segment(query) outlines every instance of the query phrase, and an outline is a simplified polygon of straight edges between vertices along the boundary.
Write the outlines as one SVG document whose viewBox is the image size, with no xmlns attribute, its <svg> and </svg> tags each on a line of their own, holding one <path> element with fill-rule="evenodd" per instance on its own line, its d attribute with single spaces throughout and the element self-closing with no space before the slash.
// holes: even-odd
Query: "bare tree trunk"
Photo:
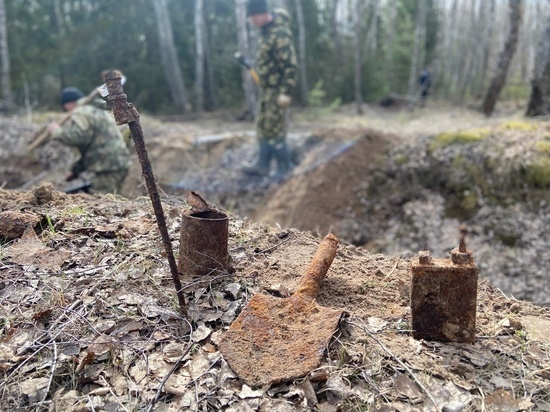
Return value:
<svg viewBox="0 0 550 412">
<path fill-rule="evenodd" d="M 332 0 L 330 12 L 330 20 L 332 36 L 334 43 L 335 53 L 338 64 L 342 65 L 343 72 L 346 72 L 347 61 L 346 60 L 344 50 L 342 43 L 342 39 L 339 32 L 338 27 L 337 11 L 338 9 L 339 0 Z"/>
<path fill-rule="evenodd" d="M 210 105 L 209 106 L 213 108 L 218 108 L 219 104 L 218 98 L 216 90 L 214 70 L 214 65 L 212 59 L 212 55 L 207 27 L 205 23 L 204 41 L 205 59 L 207 74 L 207 88 L 209 100 Z"/>
<path fill-rule="evenodd" d="M 458 59 L 459 52 L 458 47 L 459 40 L 458 31 L 459 24 L 458 23 L 459 16 L 458 9 L 458 0 L 453 0 L 453 2 L 449 13 L 447 13 L 448 19 L 446 26 L 448 27 L 448 33 L 446 37 L 446 44 L 445 48 L 446 52 L 444 75 L 447 97 L 452 96 L 454 89 L 454 81 L 457 77 Z"/>
<path fill-rule="evenodd" d="M 388 46 L 387 63 L 386 67 L 388 67 L 389 74 L 388 74 L 390 82 L 392 86 L 396 84 L 396 72 L 395 68 L 396 52 L 396 25 L 398 14 L 398 0 L 391 0 L 388 7 L 390 7 L 388 23 L 388 33 L 386 42 Z"/>
<path fill-rule="evenodd" d="M 300 0 L 295 0 L 296 8 L 296 15 L 298 24 L 299 40 L 299 52 L 298 56 L 299 60 L 300 80 L 301 88 L 301 100 L 303 105 L 308 106 L 308 96 L 309 90 L 307 73 L 306 56 L 306 39 L 305 26 L 302 5 Z"/>
<path fill-rule="evenodd" d="M 246 19 L 246 0 L 235 0 L 235 8 L 237 28 L 237 33 L 239 50 L 242 55 L 248 56 L 250 49 L 247 26 Z M 242 68 L 242 85 L 246 100 L 247 106 L 246 112 L 249 113 L 252 118 L 255 118 L 256 114 L 256 96 L 253 81 L 247 69 Z"/>
<path fill-rule="evenodd" d="M 371 51 L 376 50 L 378 38 L 378 22 L 379 12 L 380 0 L 372 0 L 371 9 L 372 13 L 371 13 L 369 25 L 368 27 L 362 55 L 362 58 L 366 61 Z"/>
<path fill-rule="evenodd" d="M 59 39 L 64 39 L 66 35 L 65 25 L 63 16 L 63 12 L 60 4 L 60 0 L 54 0 L 52 21 L 53 29 Z M 66 57 L 62 56 L 59 61 L 59 68 L 61 83 L 62 87 L 66 85 L 66 75 L 65 58 Z"/>
<path fill-rule="evenodd" d="M 464 30 L 468 32 L 464 42 L 464 50 L 471 52 L 467 53 L 464 53 L 463 65 L 463 69 L 458 88 L 459 98 L 459 102 L 463 102 L 465 98 L 468 85 L 472 85 L 472 80 L 474 69 L 474 63 L 477 56 L 475 52 L 477 41 L 476 34 L 480 32 L 478 28 L 478 22 L 476 10 L 476 0 L 470 0 L 470 7 L 467 15 L 468 25 Z"/>
<path fill-rule="evenodd" d="M 417 12 L 415 34 L 414 43 L 408 82 L 408 94 L 414 101 L 417 81 L 419 70 L 419 64 L 422 60 L 423 49 L 422 47 L 425 42 L 426 24 L 427 14 L 426 0 L 419 0 L 417 4 Z"/>
<path fill-rule="evenodd" d="M 180 65 L 178 61 L 177 52 L 173 35 L 172 27 L 167 6 L 166 0 L 152 0 L 154 7 L 156 16 L 159 39 L 159 46 L 161 58 L 166 80 L 168 84 L 172 99 L 177 109 L 184 113 L 190 111 L 187 94 Z"/>
<path fill-rule="evenodd" d="M 527 107 L 526 115 L 531 116 L 546 115 L 550 114 L 550 24 L 541 37 L 538 48 L 530 98 Z"/>
<path fill-rule="evenodd" d="M 501 91 L 505 83 L 509 66 L 517 48 L 519 28 L 521 22 L 522 14 L 523 0 L 509 0 L 510 14 L 510 31 L 504 47 L 499 57 L 499 62 L 482 106 L 482 110 L 485 115 L 490 116 L 493 111 Z"/>
<path fill-rule="evenodd" d="M 204 72 L 205 64 L 204 53 L 204 30 L 203 7 L 203 0 L 195 0 L 195 12 L 194 16 L 196 49 L 195 72 L 195 82 L 196 104 L 196 110 L 201 113 L 204 109 Z"/>
<path fill-rule="evenodd" d="M 480 20 L 484 25 L 485 29 L 482 38 L 482 58 L 480 72 L 480 78 L 477 89 L 477 93 L 473 92 L 476 98 L 481 98 L 487 79 L 491 47 L 493 42 L 494 33 L 495 5 L 495 0 L 483 0 L 482 16 L 480 16 Z"/>
<path fill-rule="evenodd" d="M 362 114 L 363 110 L 362 106 L 363 102 L 362 91 L 362 69 L 361 46 L 362 23 L 363 19 L 364 0 L 356 0 L 355 8 L 355 12 L 353 17 L 354 21 L 354 81 L 356 109 L 358 114 Z"/>
<path fill-rule="evenodd" d="M 0 83 L 2 99 L 9 103 L 13 103 L 13 99 L 11 87 L 10 74 L 10 60 L 8 44 L 7 21 L 6 9 L 4 0 L 0 0 L 0 58 L 2 62 L 1 66 Z"/>
</svg>

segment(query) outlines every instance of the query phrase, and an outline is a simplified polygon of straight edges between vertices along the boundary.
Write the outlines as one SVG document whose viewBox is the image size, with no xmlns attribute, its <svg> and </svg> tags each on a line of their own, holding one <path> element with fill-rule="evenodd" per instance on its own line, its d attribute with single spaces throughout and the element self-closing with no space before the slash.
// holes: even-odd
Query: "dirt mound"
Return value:
<svg viewBox="0 0 550 412">
<path fill-rule="evenodd" d="M 431 110 L 422 114 L 396 113 L 369 108 L 366 116 L 350 118 L 343 112 L 335 116 L 329 113 L 306 122 L 298 116 L 292 123 L 297 125 L 288 138 L 295 165 L 292 174 L 284 181 L 277 181 L 270 176 L 263 178 L 248 177 L 241 172 L 242 164 L 254 162 L 257 151 L 251 125 L 214 116 L 187 123 L 164 122 L 145 116 L 141 118 L 148 152 L 157 182 L 167 195 L 179 195 L 185 190 L 195 190 L 208 201 L 234 214 L 284 228 L 290 227 L 322 234 L 332 231 L 344 242 L 364 247 L 373 252 L 410 258 L 420 250 L 430 250 L 434 256 L 445 256 L 457 245 L 459 224 L 466 223 L 470 229 L 469 242 L 481 267 L 481 276 L 510 295 L 549 306 L 550 284 L 545 269 L 550 263 L 546 250 L 550 212 L 547 127 L 544 122 L 490 119 L 453 108 L 439 114 Z M 14 188 L 40 174 L 41 166 L 47 173 L 41 180 L 53 183 L 59 190 L 68 187 L 62 178 L 74 156 L 70 150 L 51 142 L 32 154 L 24 154 L 24 144 L 30 141 L 33 128 L 13 119 L 3 119 L 0 123 L 6 143 L 1 152 L 3 165 L 0 169 L 6 188 Z M 146 195 L 141 174 L 141 166 L 134 154 L 132 167 L 121 193 L 130 199 Z M 371 124 L 395 134 L 386 134 L 363 126 Z M 324 123 L 333 123 L 331 128 L 317 129 Z M 484 126 L 456 130 L 460 126 Z"/>
<path fill-rule="evenodd" d="M 322 364 L 304 379 L 264 388 L 250 388 L 234 374 L 216 348 L 221 336 L 253 294 L 261 290 L 283 297 L 294 291 L 321 238 L 309 233 L 266 226 L 230 216 L 229 246 L 234 272 L 198 279 L 181 278 L 187 305 L 184 317 L 180 312 L 148 198 L 129 200 L 113 196 L 69 196 L 43 188 L 31 194 L 0 189 L 0 210 L 35 215 L 40 222 L 15 241 L 3 243 L 0 271 L 0 361 L 2 394 L 0 405 L 1 410 L 178 410 L 328 411 L 345 410 L 436 410 L 432 403 L 448 410 L 482 410 L 502 408 L 509 410 L 544 410 L 550 402 L 550 313 L 548 309 L 508 298 L 485 282 L 479 284 L 476 341 L 473 345 L 412 340 L 409 302 L 410 260 L 370 253 L 364 249 L 342 244 L 321 288 L 320 305 L 344 310 L 351 314 L 324 355 Z M 188 207 L 179 197 L 162 198 L 171 239 L 177 252 L 182 210 Z M 50 201 L 36 203 L 37 193 L 51 193 Z"/>
<path fill-rule="evenodd" d="M 305 153 L 302 163 L 294 172 L 291 179 L 271 192 L 254 211 L 253 216 L 254 220 L 271 225 L 279 224 L 283 227 L 293 227 L 323 234 L 332 232 L 338 236 L 343 236 L 349 242 L 357 242 L 362 239 L 348 239 L 349 230 L 342 228 L 352 220 L 360 203 L 356 192 L 368 179 L 369 172 L 373 165 L 385 152 L 393 137 L 374 130 L 362 129 L 331 129 L 316 133 L 309 139 L 318 139 L 323 142 L 324 147 L 331 144 L 335 147 L 329 158 L 321 158 L 315 147 L 310 150 L 304 149 Z"/>
</svg>

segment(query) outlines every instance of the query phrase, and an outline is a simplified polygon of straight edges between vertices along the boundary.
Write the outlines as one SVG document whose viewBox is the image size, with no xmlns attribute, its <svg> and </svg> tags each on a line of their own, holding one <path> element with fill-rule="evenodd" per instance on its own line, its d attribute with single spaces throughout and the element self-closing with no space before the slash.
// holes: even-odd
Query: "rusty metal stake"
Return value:
<svg viewBox="0 0 550 412">
<path fill-rule="evenodd" d="M 111 71 L 105 75 L 106 83 L 109 92 L 108 99 L 112 104 L 113 111 L 116 122 L 120 125 L 128 123 L 142 169 L 142 174 L 144 178 L 150 199 L 152 203 L 158 226 L 167 257 L 178 299 L 181 312 L 185 314 L 185 302 L 176 261 L 173 252 L 172 247 L 160 198 L 149 159 L 147 153 L 144 142 L 143 132 L 139 120 L 139 114 L 132 104 L 127 102 L 127 96 L 124 92 L 121 82 L 122 77 L 122 73 L 118 71 Z"/>
</svg>

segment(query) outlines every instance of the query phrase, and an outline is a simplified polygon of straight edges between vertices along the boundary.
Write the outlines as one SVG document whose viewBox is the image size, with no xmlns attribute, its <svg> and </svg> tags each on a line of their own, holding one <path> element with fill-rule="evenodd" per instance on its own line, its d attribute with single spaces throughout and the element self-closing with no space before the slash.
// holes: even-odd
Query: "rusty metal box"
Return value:
<svg viewBox="0 0 550 412">
<path fill-rule="evenodd" d="M 411 303 L 413 336 L 418 339 L 473 343 L 475 338 L 478 270 L 470 253 L 461 247 L 451 251 L 451 259 L 438 259 L 430 257 L 428 252 L 419 252 L 419 257 L 412 260 L 411 268 L 412 272 Z"/>
</svg>

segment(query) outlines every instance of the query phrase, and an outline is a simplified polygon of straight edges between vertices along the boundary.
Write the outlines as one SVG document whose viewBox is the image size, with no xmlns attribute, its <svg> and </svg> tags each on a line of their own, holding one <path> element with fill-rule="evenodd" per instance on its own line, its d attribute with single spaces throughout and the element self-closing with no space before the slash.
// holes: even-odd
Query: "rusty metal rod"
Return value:
<svg viewBox="0 0 550 412">
<path fill-rule="evenodd" d="M 142 169 L 142 174 L 145 180 L 148 193 L 152 203 L 158 226 L 166 253 L 178 299 L 181 312 L 185 314 L 185 301 L 176 261 L 174 255 L 159 194 L 155 181 L 152 169 L 145 146 L 143 132 L 139 120 L 139 114 L 132 104 L 128 102 L 121 83 L 122 73 L 118 71 L 113 71 L 106 74 L 105 78 L 109 94 L 108 99 L 112 104 L 113 111 L 116 122 L 120 125 L 124 124 L 128 124 L 131 132 L 131 136 L 135 146 Z"/>
</svg>

